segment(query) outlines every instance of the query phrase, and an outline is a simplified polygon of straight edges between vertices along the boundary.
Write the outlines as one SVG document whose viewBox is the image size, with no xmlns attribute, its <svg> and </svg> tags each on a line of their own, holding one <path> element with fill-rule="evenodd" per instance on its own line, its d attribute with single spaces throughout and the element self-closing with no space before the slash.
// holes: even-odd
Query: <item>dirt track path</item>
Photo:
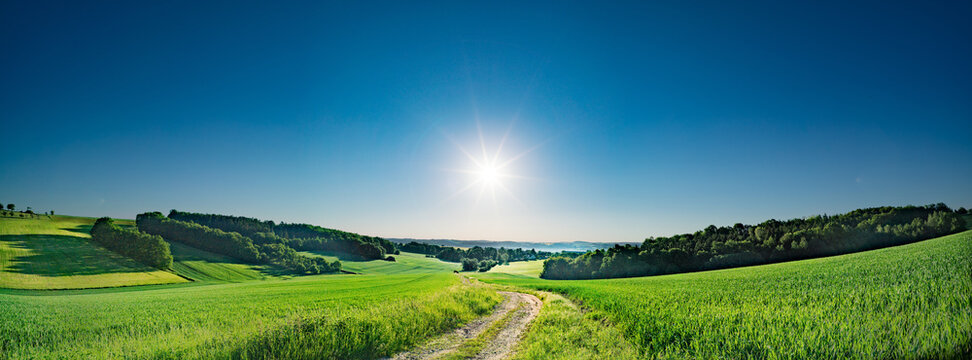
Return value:
<svg viewBox="0 0 972 360">
<path fill-rule="evenodd" d="M 515 311 L 493 339 L 472 359 L 487 360 L 495 360 L 508 358 L 527 326 L 538 314 L 542 306 L 542 301 L 535 296 L 522 293 L 501 291 L 500 294 L 505 298 L 490 315 L 473 321 L 466 325 L 450 333 L 443 335 L 424 345 L 409 351 L 398 354 L 391 358 L 395 360 L 431 360 L 445 356 L 460 347 L 463 343 L 476 338 L 493 324 L 503 318 L 511 311 Z"/>
<path fill-rule="evenodd" d="M 495 338 L 476 356 L 472 359 L 491 360 L 507 359 L 517 344 L 531 321 L 538 315 L 542 305 L 542 301 L 535 296 L 529 294 L 514 292 L 499 292 L 509 299 L 516 299 L 516 304 L 523 304 L 516 311 Z"/>
</svg>

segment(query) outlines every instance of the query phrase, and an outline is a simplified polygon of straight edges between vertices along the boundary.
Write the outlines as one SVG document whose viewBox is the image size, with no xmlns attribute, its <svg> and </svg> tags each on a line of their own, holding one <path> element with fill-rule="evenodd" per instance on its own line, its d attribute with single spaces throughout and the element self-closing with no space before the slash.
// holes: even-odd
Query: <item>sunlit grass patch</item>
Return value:
<svg viewBox="0 0 972 360">
<path fill-rule="evenodd" d="M 492 273 L 501 273 L 517 275 L 521 275 L 539 278 L 540 274 L 543 269 L 543 264 L 544 260 L 532 260 L 530 261 L 519 261 L 493 267 L 489 272 Z"/>
</svg>

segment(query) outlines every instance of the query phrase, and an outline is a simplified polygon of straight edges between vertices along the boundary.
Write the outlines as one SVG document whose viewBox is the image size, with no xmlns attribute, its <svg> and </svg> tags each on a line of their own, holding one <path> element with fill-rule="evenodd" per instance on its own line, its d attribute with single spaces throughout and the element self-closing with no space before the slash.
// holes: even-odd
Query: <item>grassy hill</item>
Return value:
<svg viewBox="0 0 972 360">
<path fill-rule="evenodd" d="M 178 283 L 188 281 L 172 273 L 152 268 L 116 254 L 90 242 L 88 232 L 96 219 L 90 218 L 62 216 L 42 216 L 34 219 L 0 218 L 0 288 L 27 289 L 71 289 Z M 134 226 L 131 221 L 120 220 L 119 225 Z"/>
<path fill-rule="evenodd" d="M 640 278 L 557 281 L 493 272 L 475 275 L 488 282 L 562 293 L 593 311 L 588 316 L 607 319 L 621 329 L 626 339 L 637 345 L 645 358 L 764 358 L 777 359 L 800 358 L 968 358 L 972 350 L 972 230 L 961 233 L 906 245 L 832 257 L 731 269 Z M 539 354 L 563 353 L 561 338 L 567 330 L 544 328 L 542 323 L 527 336 L 524 346 Z"/>
<path fill-rule="evenodd" d="M 351 261 L 322 253 L 304 252 L 302 254 L 310 256 L 318 256 L 326 258 L 330 261 L 339 260 L 342 262 L 342 270 L 353 272 L 359 274 L 379 275 L 384 274 L 407 274 L 450 273 L 454 270 L 458 270 L 462 267 L 457 263 L 445 262 L 435 258 L 429 258 L 424 255 L 420 254 L 402 252 L 400 255 L 391 255 L 397 260 L 393 262 L 382 260 L 358 261 Z"/>
</svg>

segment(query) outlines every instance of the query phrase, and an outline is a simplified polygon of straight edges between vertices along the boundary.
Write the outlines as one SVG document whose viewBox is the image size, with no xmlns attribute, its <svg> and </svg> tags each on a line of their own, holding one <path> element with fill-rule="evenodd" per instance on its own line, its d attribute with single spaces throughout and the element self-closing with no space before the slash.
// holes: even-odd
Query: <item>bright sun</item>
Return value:
<svg viewBox="0 0 972 360">
<path fill-rule="evenodd" d="M 481 128 L 479 132 L 479 138 L 481 154 L 474 155 L 456 142 L 452 141 L 456 146 L 470 161 L 470 168 L 449 170 L 450 171 L 468 174 L 472 181 L 449 197 L 450 198 L 478 187 L 477 204 L 486 194 L 496 202 L 497 191 L 505 193 L 515 200 L 520 201 L 509 189 L 504 182 L 509 179 L 524 179 L 524 177 L 509 173 L 509 166 L 538 147 L 539 145 L 509 157 L 503 156 L 503 148 L 509 134 L 509 128 L 499 142 L 498 146 L 492 151 L 488 151 Z"/>
<path fill-rule="evenodd" d="M 499 169 L 493 164 L 485 164 L 480 166 L 478 173 L 479 181 L 486 185 L 495 186 L 499 181 L 500 176 Z"/>
</svg>

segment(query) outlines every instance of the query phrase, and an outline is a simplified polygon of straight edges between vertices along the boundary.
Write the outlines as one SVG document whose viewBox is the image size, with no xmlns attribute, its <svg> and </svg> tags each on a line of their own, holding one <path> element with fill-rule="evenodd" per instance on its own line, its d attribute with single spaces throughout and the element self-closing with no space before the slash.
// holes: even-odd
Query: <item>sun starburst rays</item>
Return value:
<svg viewBox="0 0 972 360">
<path fill-rule="evenodd" d="M 503 193 L 519 203 L 523 203 L 504 182 L 513 179 L 529 179 L 527 177 L 511 173 L 511 167 L 515 162 L 536 149 L 539 145 L 532 147 L 525 151 L 509 157 L 503 158 L 503 151 L 512 130 L 512 124 L 508 127 L 499 141 L 495 151 L 490 152 L 481 126 L 477 120 L 477 132 L 481 156 L 477 156 L 448 136 L 447 137 L 455 146 L 471 163 L 468 168 L 458 169 L 446 169 L 445 171 L 464 174 L 470 178 L 470 182 L 451 195 L 446 200 L 454 198 L 478 187 L 475 204 L 479 205 L 484 197 L 488 196 L 496 206 L 498 192 Z"/>
</svg>

